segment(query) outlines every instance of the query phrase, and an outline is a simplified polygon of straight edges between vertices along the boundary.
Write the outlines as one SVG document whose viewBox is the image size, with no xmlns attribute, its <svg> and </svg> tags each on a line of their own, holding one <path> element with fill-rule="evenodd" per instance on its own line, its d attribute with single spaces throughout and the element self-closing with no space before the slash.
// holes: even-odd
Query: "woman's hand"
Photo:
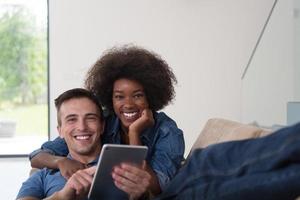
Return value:
<svg viewBox="0 0 300 200">
<path fill-rule="evenodd" d="M 68 180 L 74 173 L 81 169 L 85 169 L 86 167 L 85 165 L 77 161 L 69 159 L 70 158 L 65 157 L 60 159 L 57 162 L 58 169 L 59 169 L 63 177 Z"/>
<path fill-rule="evenodd" d="M 145 192 L 147 192 L 150 185 L 150 181 L 151 177 L 149 173 L 142 167 L 139 167 L 124 163 L 119 166 L 115 167 L 112 174 L 113 179 L 116 186 L 117 187 L 122 190 L 128 194 L 130 199 L 137 199 L 142 196 Z"/>
<path fill-rule="evenodd" d="M 135 145 L 139 145 L 141 144 L 139 138 L 140 133 L 147 128 L 153 126 L 155 122 L 154 120 L 152 111 L 149 109 L 144 109 L 142 112 L 141 116 L 129 126 L 128 137 L 129 135 L 129 144 Z"/>
</svg>

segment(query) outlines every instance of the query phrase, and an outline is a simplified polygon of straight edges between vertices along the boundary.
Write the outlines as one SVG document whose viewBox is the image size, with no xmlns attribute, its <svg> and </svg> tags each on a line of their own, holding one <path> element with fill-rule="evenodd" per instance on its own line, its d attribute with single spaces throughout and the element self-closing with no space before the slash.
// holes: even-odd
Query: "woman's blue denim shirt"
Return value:
<svg viewBox="0 0 300 200">
<path fill-rule="evenodd" d="M 179 129 L 176 124 L 175 121 L 168 117 L 165 113 L 161 112 L 159 113 L 155 112 L 154 115 L 155 124 L 151 127 L 146 129 L 142 132 L 140 136 L 142 144 L 148 147 L 147 161 L 158 177 L 161 188 L 163 191 L 167 184 L 174 176 L 178 169 L 179 169 L 184 158 L 184 140 L 182 130 Z M 102 140 L 103 144 L 107 143 L 122 144 L 120 132 L 120 121 L 114 114 L 106 118 L 106 125 Z M 57 138 L 53 141 L 49 141 L 44 143 L 41 148 L 35 151 L 30 154 L 30 158 L 34 157 L 38 153 L 41 151 L 46 151 L 52 154 L 63 156 L 66 156 L 68 153 L 68 149 L 66 144 L 63 139 Z"/>
</svg>

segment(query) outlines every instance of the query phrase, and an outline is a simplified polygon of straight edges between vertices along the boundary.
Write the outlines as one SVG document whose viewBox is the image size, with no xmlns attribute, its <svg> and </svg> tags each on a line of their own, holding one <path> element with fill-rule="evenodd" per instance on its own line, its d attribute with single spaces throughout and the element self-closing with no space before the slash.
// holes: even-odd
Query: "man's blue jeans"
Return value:
<svg viewBox="0 0 300 200">
<path fill-rule="evenodd" d="M 300 195 L 300 122 L 299 124 L 279 130 L 272 134 L 262 138 L 228 142 L 212 145 L 204 149 L 195 150 L 184 166 L 182 167 L 166 189 L 157 199 L 168 199 L 227 200 L 231 199 L 252 200 L 264 200 L 268 199 L 277 200 L 285 200 L 294 199 Z"/>
</svg>

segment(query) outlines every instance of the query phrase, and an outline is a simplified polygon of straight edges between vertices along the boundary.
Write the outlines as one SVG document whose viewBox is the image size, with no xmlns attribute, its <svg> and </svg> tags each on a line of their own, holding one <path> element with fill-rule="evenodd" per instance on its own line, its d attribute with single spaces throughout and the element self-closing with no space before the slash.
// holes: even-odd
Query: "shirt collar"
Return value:
<svg viewBox="0 0 300 200">
<path fill-rule="evenodd" d="M 92 166 L 97 164 L 99 159 L 99 156 L 96 156 L 98 157 L 94 160 L 88 163 L 87 166 Z M 70 152 L 67 156 L 67 158 L 72 159 L 70 160 L 74 160 L 71 155 Z"/>
</svg>

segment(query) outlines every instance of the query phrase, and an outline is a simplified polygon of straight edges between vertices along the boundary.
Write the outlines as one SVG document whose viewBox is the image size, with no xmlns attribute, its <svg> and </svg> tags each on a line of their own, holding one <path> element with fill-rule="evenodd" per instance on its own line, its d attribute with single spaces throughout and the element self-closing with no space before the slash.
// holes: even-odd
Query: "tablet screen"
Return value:
<svg viewBox="0 0 300 200">
<path fill-rule="evenodd" d="M 142 164 L 143 160 L 145 160 L 147 152 L 147 147 L 145 146 L 126 145 L 110 144 L 105 144 L 102 148 L 100 155 L 98 164 L 90 190 L 88 196 L 90 200 L 103 199 L 128 199 L 128 195 L 124 192 L 116 187 L 113 181 L 112 177 L 112 173 L 113 167 L 120 164 L 125 162 L 140 165 Z"/>
</svg>

